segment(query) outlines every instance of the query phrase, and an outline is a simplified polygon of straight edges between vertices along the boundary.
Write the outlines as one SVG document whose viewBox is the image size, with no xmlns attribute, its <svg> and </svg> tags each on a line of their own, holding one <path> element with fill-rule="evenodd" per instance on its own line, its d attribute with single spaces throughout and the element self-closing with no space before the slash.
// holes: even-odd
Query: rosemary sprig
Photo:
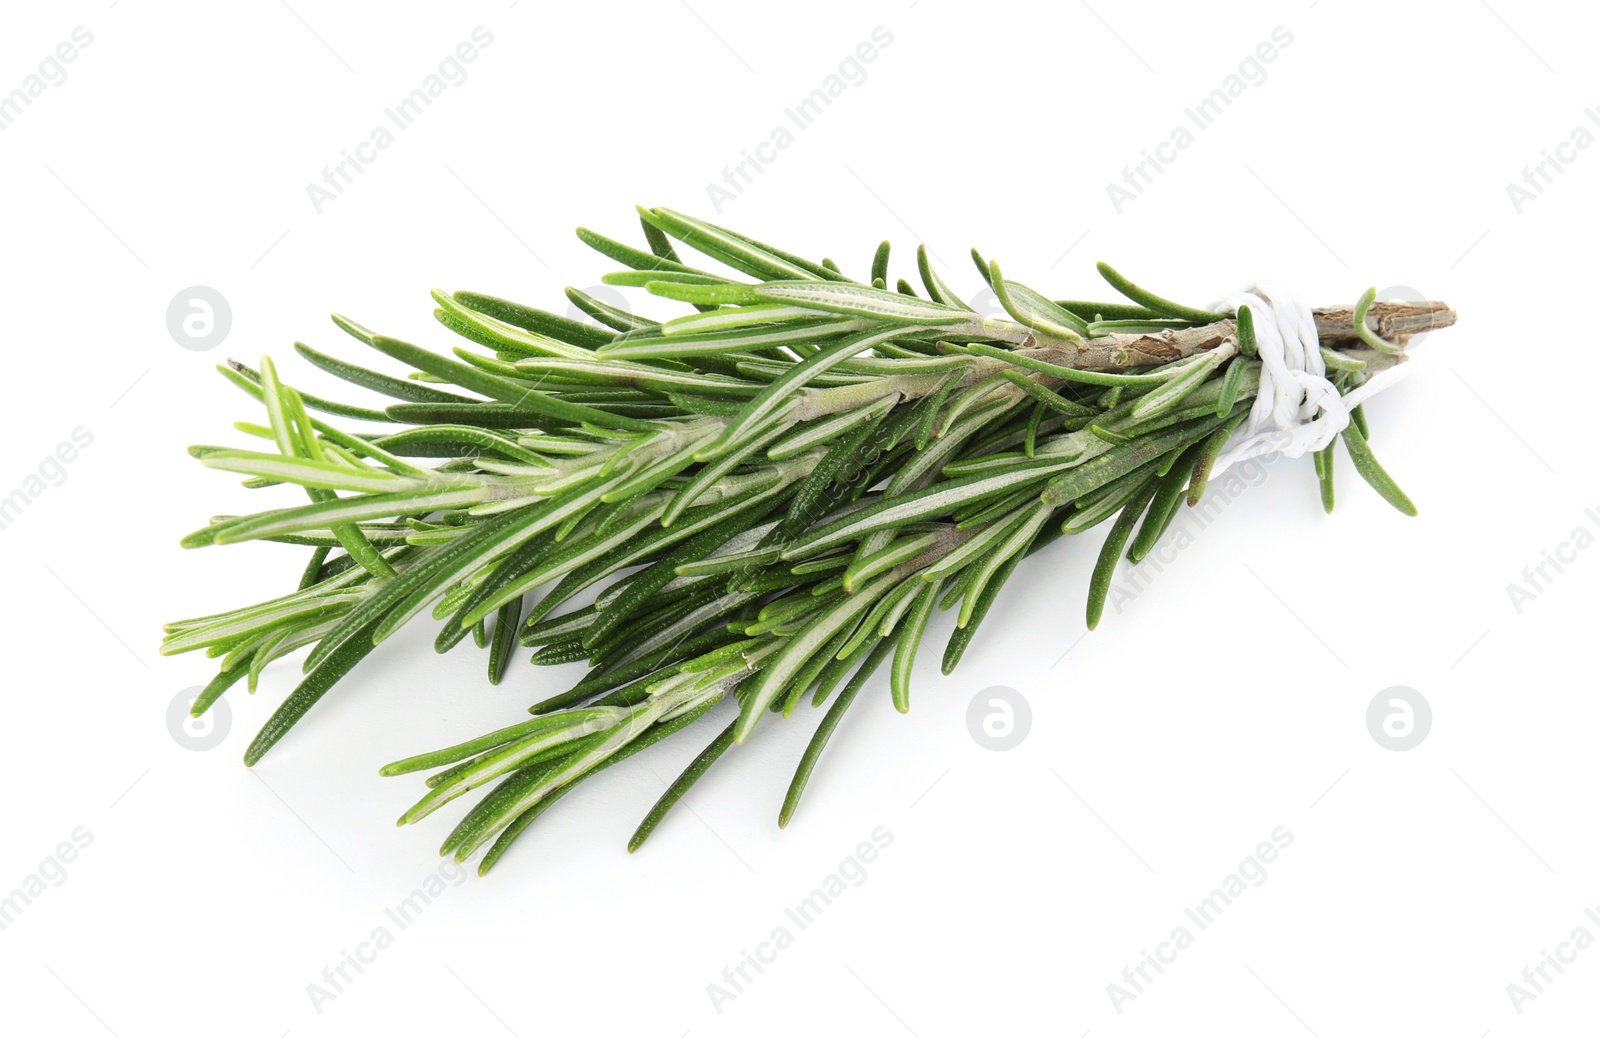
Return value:
<svg viewBox="0 0 1600 1038">
<path fill-rule="evenodd" d="M 443 354 L 379 334 L 341 316 L 334 323 L 360 343 L 415 370 L 399 379 L 297 344 L 299 355 L 329 375 L 394 401 L 381 409 L 339 403 L 283 385 L 271 361 L 220 368 L 227 379 L 265 405 L 267 425 L 240 423 L 258 449 L 191 448 L 203 466 L 243 475 L 252 488 L 298 483 L 310 500 L 242 516 L 220 516 L 182 540 L 188 548 L 266 539 L 315 549 L 294 591 L 254 605 L 168 624 L 164 653 L 204 650 L 222 664 L 194 709 L 198 715 L 243 677 L 252 689 L 266 664 L 309 645 L 302 680 L 247 749 L 253 765 L 376 645 L 427 610 L 442 625 L 435 646 L 446 652 L 470 635 L 488 650 L 488 679 L 501 682 L 517 645 L 536 647 L 535 664 L 586 660 L 590 673 L 571 690 L 533 706 L 534 719 L 384 767 L 385 775 L 434 770 L 405 824 L 492 783 L 443 844 L 460 860 L 486 847 L 485 871 L 535 818 L 582 780 L 688 725 L 727 699 L 739 713 L 660 799 L 628 844 L 635 850 L 697 780 L 772 713 L 834 699 L 785 796 L 779 824 L 787 824 L 829 737 L 872 673 L 888 661 L 894 706 L 909 708 L 911 666 L 934 609 L 960 608 L 943 664 L 948 674 L 1021 560 L 1056 538 L 1115 519 L 1090 585 L 1089 626 L 1097 624 L 1117 556 L 1148 553 L 1184 500 L 1199 501 L 1219 450 L 1250 409 L 1260 376 L 1248 310 L 1228 315 L 1172 303 L 1099 266 L 1126 303 L 1059 302 L 1002 275 L 998 262 L 973 255 L 1008 317 L 974 314 L 917 253 L 924 298 L 904 280 L 888 290 L 889 243 L 876 248 L 868 282 L 668 209 L 640 210 L 648 252 L 583 229 L 580 238 L 626 268 L 603 278 L 691 308 L 684 315 L 653 321 L 569 292 L 595 325 L 480 294 L 434 292 L 436 319 L 466 342 Z M 1366 294 L 1355 308 L 1317 311 L 1328 368 L 1341 392 L 1400 360 L 1407 336 L 1454 320 L 1441 304 L 1397 309 Z M 1402 512 L 1415 510 L 1371 454 L 1363 415 L 1342 434 L 1356 471 Z M 735 272 L 727 276 L 683 264 L 674 241 Z M 1316 456 L 1325 502 L 1331 507 L 1332 444 Z M 351 432 L 307 411 L 374 424 Z M 598 586 L 592 605 L 570 603 Z"/>
</svg>

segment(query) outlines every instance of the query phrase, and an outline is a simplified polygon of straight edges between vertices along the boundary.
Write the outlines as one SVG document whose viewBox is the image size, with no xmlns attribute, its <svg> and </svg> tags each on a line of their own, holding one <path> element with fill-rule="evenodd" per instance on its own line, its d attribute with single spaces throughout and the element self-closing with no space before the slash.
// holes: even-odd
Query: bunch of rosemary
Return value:
<svg viewBox="0 0 1600 1038">
<path fill-rule="evenodd" d="M 587 661 L 590 673 L 572 689 L 532 706 L 533 719 L 383 768 L 390 775 L 437 768 L 403 822 L 414 822 L 466 793 L 495 782 L 443 844 L 460 861 L 489 844 L 480 872 L 577 782 L 688 726 L 730 695 L 740 712 L 655 804 L 628 845 L 637 848 L 693 782 L 769 713 L 833 700 L 797 768 L 778 820 L 786 823 L 827 740 L 870 676 L 888 661 L 894 706 L 908 709 L 912 663 L 934 609 L 960 610 L 943 659 L 948 674 L 1021 561 L 1055 539 L 1113 519 L 1089 588 L 1088 625 L 1098 622 L 1116 559 L 1148 553 L 1184 501 L 1199 501 L 1215 457 L 1249 410 L 1260 376 L 1251 315 L 1194 310 L 1148 293 L 1102 263 L 1100 273 L 1128 302 L 1054 301 L 1002 275 L 999 263 L 972 256 L 1010 318 L 973 313 L 917 253 L 923 295 L 904 279 L 888 288 L 889 243 L 877 248 L 868 281 L 666 209 L 640 210 L 649 252 L 580 229 L 580 238 L 627 269 L 604 278 L 692 308 L 658 323 L 568 290 L 593 324 L 475 293 L 435 294 L 437 320 L 467 342 L 441 355 L 334 317 L 345 333 L 416 371 L 396 379 L 296 344 L 301 357 L 338 378 L 397 401 L 380 410 L 334 402 L 284 385 L 270 360 L 221 367 L 222 375 L 265 405 L 267 423 L 237 423 L 262 449 L 191 448 L 204 466 L 246 475 L 248 487 L 299 484 L 309 502 L 216 520 L 182 540 L 187 548 L 265 539 L 314 549 L 295 591 L 251 606 L 168 625 L 164 653 L 204 649 L 222 665 L 192 709 L 199 715 L 241 678 L 252 688 L 267 663 L 309 645 L 304 678 L 247 749 L 252 765 L 376 645 L 425 610 L 441 623 L 435 646 L 442 653 L 469 637 L 488 650 L 489 681 L 498 683 L 518 645 L 536 647 L 535 664 Z M 1373 304 L 1370 291 L 1356 308 L 1316 311 L 1327 367 L 1341 392 L 1397 361 L 1407 336 L 1454 320 L 1442 304 Z M 1412 506 L 1372 457 L 1359 408 L 1342 437 L 1359 473 L 1403 512 Z M 712 273 L 682 262 L 676 240 L 737 273 Z M 1325 501 L 1331 508 L 1331 444 L 1317 459 Z M 351 433 L 310 413 L 385 425 Z"/>
</svg>

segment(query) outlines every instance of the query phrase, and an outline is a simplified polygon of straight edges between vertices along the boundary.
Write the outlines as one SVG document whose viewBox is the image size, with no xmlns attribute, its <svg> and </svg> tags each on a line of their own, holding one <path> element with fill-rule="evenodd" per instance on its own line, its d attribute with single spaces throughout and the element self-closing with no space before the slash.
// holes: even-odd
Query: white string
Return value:
<svg viewBox="0 0 1600 1038">
<path fill-rule="evenodd" d="M 1213 474 L 1219 474 L 1233 464 L 1275 452 L 1294 459 L 1326 447 L 1348 424 L 1354 407 L 1406 376 L 1408 365 L 1399 362 L 1370 377 L 1363 385 L 1342 396 L 1327 377 L 1312 310 L 1301 298 L 1281 286 L 1263 283 L 1229 296 L 1212 309 L 1234 313 L 1241 304 L 1250 306 L 1261 368 L 1258 391 L 1248 416 L 1235 432 L 1212 467 Z"/>
</svg>

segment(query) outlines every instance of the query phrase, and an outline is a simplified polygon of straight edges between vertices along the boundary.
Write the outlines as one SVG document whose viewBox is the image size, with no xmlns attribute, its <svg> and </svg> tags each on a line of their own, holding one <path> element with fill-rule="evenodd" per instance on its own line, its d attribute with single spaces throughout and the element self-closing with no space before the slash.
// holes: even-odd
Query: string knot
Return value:
<svg viewBox="0 0 1600 1038">
<path fill-rule="evenodd" d="M 1327 376 L 1312 308 L 1293 292 L 1276 284 L 1261 283 L 1228 296 L 1213 309 L 1236 313 L 1241 304 L 1250 307 L 1261 368 L 1257 394 L 1250 410 L 1217 459 L 1212 471 L 1217 474 L 1236 463 L 1275 452 L 1294 459 L 1325 448 L 1349 425 L 1352 410 L 1361 402 L 1401 378 L 1406 365 L 1395 364 L 1343 395 Z"/>
</svg>

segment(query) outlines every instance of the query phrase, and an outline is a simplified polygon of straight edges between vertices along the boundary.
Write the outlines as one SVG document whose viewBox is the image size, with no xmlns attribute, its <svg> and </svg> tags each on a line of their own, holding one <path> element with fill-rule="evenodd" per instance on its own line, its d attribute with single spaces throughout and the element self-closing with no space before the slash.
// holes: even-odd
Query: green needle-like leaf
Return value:
<svg viewBox="0 0 1600 1038">
<path fill-rule="evenodd" d="M 970 313 L 956 308 L 904 296 L 896 292 L 849 284 L 807 282 L 771 282 L 753 287 L 752 292 L 756 298 L 818 311 L 852 315 L 876 320 L 889 321 L 909 326 L 937 326 L 964 323 L 970 320 Z"/>
<path fill-rule="evenodd" d="M 1091 578 L 1086 613 L 1086 625 L 1091 631 L 1098 626 L 1117 566 L 1132 531 L 1157 490 L 1160 481 L 1152 477 L 1143 482 L 1140 488 L 1123 507 L 1102 545 Z"/>
<path fill-rule="evenodd" d="M 778 823 L 780 828 L 786 827 L 798 806 L 799 801 L 824 750 L 843 717 L 862 689 L 896 645 L 894 641 L 886 639 L 880 641 L 865 658 L 825 715 L 808 743 L 785 795 L 779 814 Z"/>
<path fill-rule="evenodd" d="M 1097 264 L 1098 271 L 1112 287 L 1135 303 L 1161 315 L 1201 324 L 1208 323 L 1228 318 L 1229 314 L 1199 309 L 1176 303 L 1154 294 L 1131 282 L 1108 264 L 1102 262 Z"/>
<path fill-rule="evenodd" d="M 1418 513 L 1415 506 L 1378 462 L 1360 431 L 1353 424 L 1346 427 L 1341 436 L 1357 472 L 1379 495 L 1404 514 L 1415 517 Z"/>
<path fill-rule="evenodd" d="M 1331 442 L 1327 447 L 1314 453 L 1315 467 L 1319 482 L 1321 501 L 1325 512 L 1332 514 L 1335 500 L 1334 489 L 1334 446 Z"/>
</svg>

